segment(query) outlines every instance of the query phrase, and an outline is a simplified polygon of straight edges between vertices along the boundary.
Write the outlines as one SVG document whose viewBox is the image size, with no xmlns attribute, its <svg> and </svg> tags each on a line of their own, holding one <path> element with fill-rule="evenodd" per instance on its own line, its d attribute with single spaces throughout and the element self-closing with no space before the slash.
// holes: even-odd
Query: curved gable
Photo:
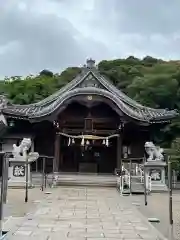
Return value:
<svg viewBox="0 0 180 240">
<path fill-rule="evenodd" d="M 74 79 L 68 84 L 50 96 L 41 101 L 37 103 L 26 105 L 18 105 L 14 104 L 8 105 L 3 106 L 2 111 L 5 115 L 9 115 L 23 118 L 34 119 L 42 117 L 47 116 L 57 110 L 57 108 L 61 108 L 65 101 L 67 101 L 77 95 L 88 94 L 96 94 L 111 99 L 118 107 L 123 113 L 132 118 L 139 121 L 145 122 L 168 121 L 173 118 L 179 114 L 174 110 L 170 111 L 165 109 L 155 109 L 144 106 L 138 103 L 129 97 L 119 90 L 110 82 L 103 76 L 101 75 L 95 67 L 95 61 L 91 60 L 87 60 L 87 66 L 82 68 L 82 72 Z"/>
</svg>

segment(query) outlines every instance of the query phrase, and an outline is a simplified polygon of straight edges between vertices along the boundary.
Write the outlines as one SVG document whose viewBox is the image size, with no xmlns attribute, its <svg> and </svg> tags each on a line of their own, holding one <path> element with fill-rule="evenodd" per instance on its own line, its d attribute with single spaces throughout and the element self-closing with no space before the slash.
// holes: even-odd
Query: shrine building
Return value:
<svg viewBox="0 0 180 240">
<path fill-rule="evenodd" d="M 65 86 L 50 96 L 36 103 L 25 105 L 21 105 L 13 104 L 2 95 L 0 109 L 2 118 L 6 119 L 8 126 L 6 131 L 1 138 L 1 147 L 3 151 L 11 152 L 13 143 L 18 144 L 24 137 L 28 137 L 32 139 L 32 150 L 49 157 L 46 161 L 46 167 L 49 172 L 79 172 L 102 173 L 114 173 L 115 169 L 121 168 L 122 162 L 130 158 L 141 162 L 144 155 L 144 145 L 146 141 L 152 140 L 154 129 L 158 128 L 177 116 L 176 110 L 156 109 L 144 106 L 130 98 L 117 88 L 105 77 L 100 74 L 93 59 L 89 59 L 86 64 L 82 69 L 81 73 Z M 42 162 L 39 160 L 31 166 L 33 171 L 40 171 Z"/>
</svg>

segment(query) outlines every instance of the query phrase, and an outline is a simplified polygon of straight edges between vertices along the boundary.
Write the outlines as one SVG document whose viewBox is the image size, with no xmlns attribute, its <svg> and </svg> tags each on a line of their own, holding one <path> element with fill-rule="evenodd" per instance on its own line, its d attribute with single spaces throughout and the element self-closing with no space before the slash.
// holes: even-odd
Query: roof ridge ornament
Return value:
<svg viewBox="0 0 180 240">
<path fill-rule="evenodd" d="M 94 61 L 91 57 L 90 59 L 87 59 L 86 62 L 86 66 L 88 69 L 92 69 L 95 68 L 95 59 Z"/>
</svg>

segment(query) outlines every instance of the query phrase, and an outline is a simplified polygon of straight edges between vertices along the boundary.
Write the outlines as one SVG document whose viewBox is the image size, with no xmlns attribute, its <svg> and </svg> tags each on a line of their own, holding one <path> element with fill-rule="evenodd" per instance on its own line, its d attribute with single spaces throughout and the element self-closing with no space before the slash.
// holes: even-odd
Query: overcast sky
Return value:
<svg viewBox="0 0 180 240">
<path fill-rule="evenodd" d="M 0 0 L 0 76 L 23 75 L 34 74 L 44 69 L 48 69 L 57 72 L 61 72 L 65 67 L 83 65 L 88 57 L 93 57 L 97 62 L 103 59 L 109 59 L 125 57 L 129 55 L 134 55 L 138 57 L 149 55 L 161 58 L 170 59 L 180 59 L 180 0 Z"/>
</svg>

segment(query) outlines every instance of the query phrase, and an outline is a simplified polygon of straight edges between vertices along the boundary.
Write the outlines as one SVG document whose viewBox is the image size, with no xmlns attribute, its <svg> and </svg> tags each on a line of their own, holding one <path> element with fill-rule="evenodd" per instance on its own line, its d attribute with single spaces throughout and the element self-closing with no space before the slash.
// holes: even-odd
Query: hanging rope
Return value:
<svg viewBox="0 0 180 240">
<path fill-rule="evenodd" d="M 77 135 L 73 136 L 75 135 L 71 135 L 61 132 L 58 133 L 58 134 L 66 137 L 70 139 L 70 138 L 75 139 L 91 140 L 106 140 L 106 141 L 108 145 L 108 140 L 112 138 L 120 136 L 118 134 L 114 134 L 109 136 L 103 137 L 104 136 L 89 135 Z"/>
</svg>

